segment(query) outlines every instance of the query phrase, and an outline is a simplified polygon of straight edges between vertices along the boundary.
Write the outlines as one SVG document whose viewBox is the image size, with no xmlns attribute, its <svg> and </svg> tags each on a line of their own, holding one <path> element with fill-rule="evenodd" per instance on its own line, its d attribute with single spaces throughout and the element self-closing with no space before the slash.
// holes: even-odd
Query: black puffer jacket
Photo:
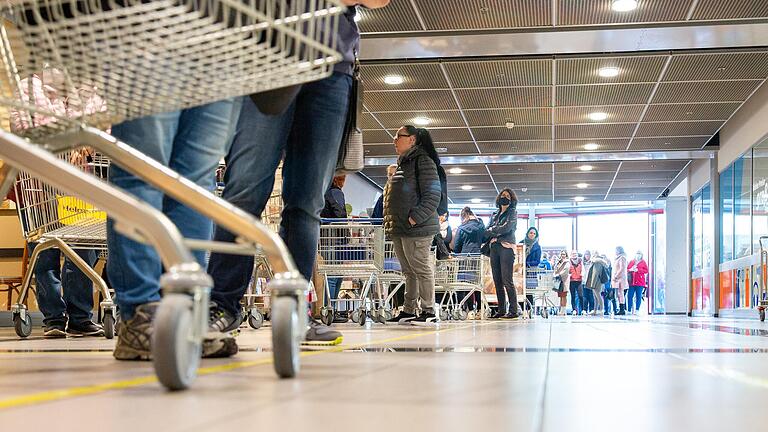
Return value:
<svg viewBox="0 0 768 432">
<path fill-rule="evenodd" d="M 386 234 L 391 237 L 422 237 L 433 236 L 439 232 L 439 223 L 437 215 L 437 209 L 441 199 L 441 185 L 435 163 L 422 148 L 415 146 L 400 156 L 395 174 L 387 184 L 384 196 L 384 223 Z M 409 222 L 409 216 L 417 223 L 413 227 Z"/>
<path fill-rule="evenodd" d="M 481 252 L 481 248 L 484 238 L 485 228 L 484 223 L 480 220 L 476 218 L 469 220 L 461 225 L 457 231 L 454 248 L 455 253 L 475 254 Z"/>
<path fill-rule="evenodd" d="M 503 213 L 499 214 L 500 210 L 494 212 L 488 227 L 486 230 L 486 239 L 496 238 L 498 242 L 516 243 L 515 238 L 515 233 L 517 222 L 517 215 L 516 208 L 511 206 Z"/>
</svg>

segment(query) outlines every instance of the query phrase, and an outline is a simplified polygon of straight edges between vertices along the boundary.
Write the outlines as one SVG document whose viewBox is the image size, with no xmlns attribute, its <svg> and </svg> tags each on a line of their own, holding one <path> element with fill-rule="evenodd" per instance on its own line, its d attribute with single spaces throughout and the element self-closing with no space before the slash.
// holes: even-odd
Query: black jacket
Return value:
<svg viewBox="0 0 768 432">
<path fill-rule="evenodd" d="M 441 199 L 441 186 L 436 165 L 422 148 L 415 146 L 400 156 L 395 174 L 387 184 L 384 196 L 384 223 L 386 234 L 392 237 L 422 237 L 433 236 L 439 232 L 439 224 L 437 214 L 437 209 Z M 415 223 L 412 227 L 409 222 L 409 217 L 414 219 Z"/>
<path fill-rule="evenodd" d="M 321 213 L 321 218 L 346 218 L 348 217 L 346 209 L 345 197 L 343 191 L 336 186 L 331 186 L 326 192 L 324 196 L 325 200 L 325 205 Z"/>
<path fill-rule="evenodd" d="M 478 219 L 471 219 L 458 227 L 454 244 L 454 252 L 467 254 L 470 253 L 479 253 L 484 239 L 485 227 L 483 222 Z"/>
<path fill-rule="evenodd" d="M 515 238 L 515 233 L 517 221 L 517 215 L 516 208 L 511 206 L 503 213 L 499 215 L 499 211 L 494 212 L 489 225 L 486 231 L 486 240 L 490 240 L 492 238 L 496 238 L 498 242 L 516 243 Z"/>
</svg>

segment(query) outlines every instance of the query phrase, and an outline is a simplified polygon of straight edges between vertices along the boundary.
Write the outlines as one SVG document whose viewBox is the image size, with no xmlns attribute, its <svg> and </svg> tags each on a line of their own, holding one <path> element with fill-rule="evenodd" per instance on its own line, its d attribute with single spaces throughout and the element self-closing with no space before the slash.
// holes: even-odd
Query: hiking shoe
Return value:
<svg viewBox="0 0 768 432">
<path fill-rule="evenodd" d="M 118 324 L 118 335 L 116 346 L 113 355 L 117 360 L 151 360 L 151 342 L 153 330 L 153 322 L 159 302 L 150 302 L 136 307 L 133 317 L 129 320 L 121 319 Z"/>
<path fill-rule="evenodd" d="M 343 335 L 339 332 L 329 327 L 314 319 L 310 319 L 308 329 L 302 345 L 324 346 L 337 345 L 342 343 L 343 339 Z"/>
<path fill-rule="evenodd" d="M 44 337 L 49 338 L 62 338 L 66 337 L 65 324 L 57 322 L 55 323 L 51 323 L 44 326 Z"/>
<path fill-rule="evenodd" d="M 403 311 L 401 311 L 398 315 L 386 321 L 388 323 L 405 323 L 416 318 L 416 314 L 407 313 Z"/>
<path fill-rule="evenodd" d="M 78 336 L 104 336 L 104 331 L 102 326 L 94 323 L 89 320 L 78 323 L 74 323 L 70 321 L 67 327 L 67 333 L 71 335 Z"/>
<path fill-rule="evenodd" d="M 414 325 L 430 325 L 437 324 L 437 319 L 435 315 L 431 313 L 423 313 L 418 317 L 408 321 L 409 324 Z"/>
<path fill-rule="evenodd" d="M 239 328 L 242 321 L 242 316 L 239 314 L 233 315 L 218 306 L 214 303 L 212 303 L 209 310 L 209 332 L 228 333 L 236 332 Z"/>
</svg>

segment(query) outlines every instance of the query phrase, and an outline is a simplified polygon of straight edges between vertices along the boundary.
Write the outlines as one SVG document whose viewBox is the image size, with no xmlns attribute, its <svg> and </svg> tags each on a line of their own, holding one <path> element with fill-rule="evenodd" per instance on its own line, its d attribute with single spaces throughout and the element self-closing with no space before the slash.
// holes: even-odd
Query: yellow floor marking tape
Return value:
<svg viewBox="0 0 768 432">
<path fill-rule="evenodd" d="M 106 383 L 43 392 L 0 400 L 0 410 L 37 404 L 71 398 L 91 395 L 111 390 L 125 389 L 147 385 L 158 382 L 154 375 Z M 336 353 L 346 350 L 381 344 L 408 340 L 430 335 L 492 324 L 496 322 L 486 322 L 477 324 L 467 325 L 424 332 L 414 333 L 406 335 L 351 345 L 341 345 L 320 350 L 300 352 L 300 357 L 307 357 L 331 353 Z M 270 364 L 274 361 L 271 356 L 260 360 L 235 362 L 215 366 L 205 367 L 198 369 L 198 375 L 202 376 L 262 365 Z"/>
</svg>

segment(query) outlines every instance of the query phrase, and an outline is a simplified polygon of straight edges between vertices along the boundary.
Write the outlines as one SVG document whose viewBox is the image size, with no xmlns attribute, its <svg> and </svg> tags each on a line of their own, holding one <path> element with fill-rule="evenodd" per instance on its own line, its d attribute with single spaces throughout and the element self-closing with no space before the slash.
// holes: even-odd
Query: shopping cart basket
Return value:
<svg viewBox="0 0 768 432">
<path fill-rule="evenodd" d="M 327 305 L 321 310 L 322 318 L 325 323 L 332 322 L 340 301 L 352 305 L 351 319 L 364 326 L 368 317 L 374 320 L 381 320 L 378 311 L 382 298 L 377 279 L 379 268 L 376 264 L 381 261 L 384 248 L 384 231 L 382 225 L 374 225 L 370 220 L 354 219 L 349 220 L 339 219 L 324 219 L 320 229 L 318 252 L 319 256 L 317 272 L 324 277 Z M 353 293 L 351 299 L 340 300 L 332 298 L 329 285 L 329 279 L 339 279 L 349 277 L 365 280 L 358 292 Z M 372 287 L 377 288 L 375 295 Z"/>
<path fill-rule="evenodd" d="M 116 229 L 128 237 L 154 245 L 168 270 L 160 282 L 166 294 L 156 314 L 152 353 L 157 378 L 169 389 L 187 388 L 195 377 L 207 323 L 208 296 L 212 282 L 190 253 L 191 248 L 246 254 L 264 252 L 276 274 L 271 282 L 274 368 L 280 376 L 295 376 L 299 367 L 298 349 L 306 327 L 305 299 L 308 283 L 300 276 L 283 242 L 254 218 L 100 130 L 109 124 L 328 77 L 340 56 L 334 50 L 338 17 L 343 8 L 337 0 L 100 0 L 86 2 L 71 0 L 20 0 L 1 4 L 0 10 L 5 19 L 0 30 L 0 53 L 5 71 L 0 104 L 18 111 L 23 128 L 18 135 L 0 132 L 0 158 L 6 162 L 0 170 L 0 195 L 5 195 L 20 169 L 94 205 L 116 219 Z M 50 154 L 84 146 L 88 146 L 180 202 L 196 210 L 239 237 L 237 245 L 185 240 L 164 214 Z M 82 92 L 101 98 L 106 108 L 99 110 L 81 109 L 80 115 L 66 117 L 47 107 L 44 99 L 34 91 L 22 91 L 23 80 L 31 87 L 40 76 L 49 90 L 53 90 L 73 107 L 84 107 Z M 32 325 L 24 307 L 13 316 L 24 325 Z"/>
<path fill-rule="evenodd" d="M 550 310 L 558 307 L 551 298 L 555 284 L 554 277 L 554 271 L 541 268 L 527 268 L 525 276 L 526 294 L 533 296 L 533 303 L 528 305 L 531 310 L 535 310 L 538 306 L 540 309 L 540 315 L 545 319 L 549 317 Z"/>
</svg>

